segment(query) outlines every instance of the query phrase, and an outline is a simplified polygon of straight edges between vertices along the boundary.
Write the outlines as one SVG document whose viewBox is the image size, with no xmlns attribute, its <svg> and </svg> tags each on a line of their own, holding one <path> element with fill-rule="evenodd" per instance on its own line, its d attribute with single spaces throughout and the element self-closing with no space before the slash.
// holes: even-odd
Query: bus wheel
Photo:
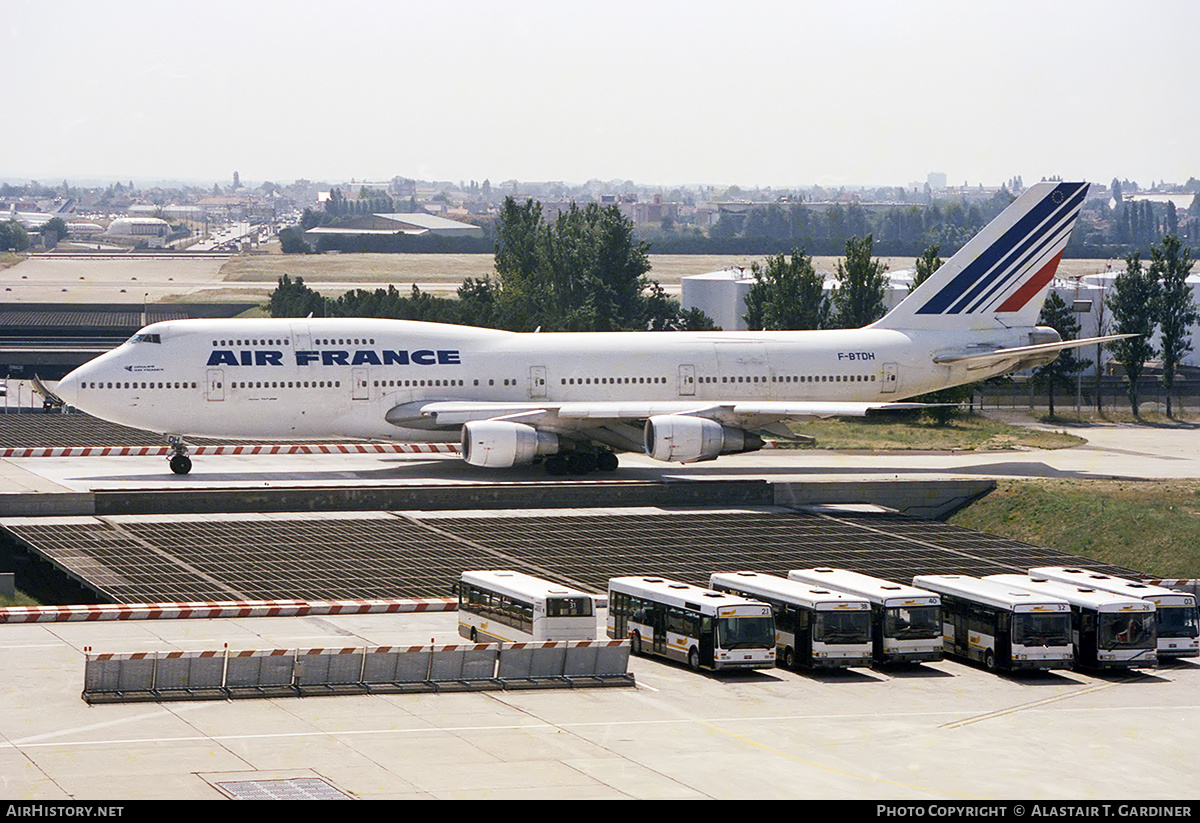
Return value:
<svg viewBox="0 0 1200 823">
<path fill-rule="evenodd" d="M 995 671 L 996 667 L 996 663 L 994 654 L 992 650 L 989 650 L 985 652 L 984 661 L 985 668 L 990 671 Z"/>
<path fill-rule="evenodd" d="M 783 664 L 786 669 L 793 669 L 795 665 L 795 655 L 793 647 L 785 647 L 783 654 Z"/>
<path fill-rule="evenodd" d="M 642 646 L 640 634 L 638 632 L 634 632 L 630 637 L 631 645 L 631 652 L 636 655 L 641 655 L 642 651 Z"/>
<path fill-rule="evenodd" d="M 473 626 L 470 630 L 470 639 L 472 643 L 478 643 L 478 636 L 477 629 Z"/>
<path fill-rule="evenodd" d="M 695 648 L 692 648 L 689 653 L 688 658 L 688 666 L 694 671 L 700 671 L 700 664 L 698 652 Z"/>
</svg>

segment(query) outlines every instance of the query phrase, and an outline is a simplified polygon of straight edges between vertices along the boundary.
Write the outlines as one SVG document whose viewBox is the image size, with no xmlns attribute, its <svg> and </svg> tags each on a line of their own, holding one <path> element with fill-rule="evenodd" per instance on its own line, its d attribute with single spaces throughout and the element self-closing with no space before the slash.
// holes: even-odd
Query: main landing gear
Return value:
<svg viewBox="0 0 1200 823">
<path fill-rule="evenodd" d="M 607 450 L 602 450 L 595 452 L 567 451 L 547 456 L 544 460 L 544 465 L 548 474 L 558 476 L 572 474 L 584 474 L 594 471 L 610 472 L 617 470 L 619 462 L 615 453 Z"/>
<path fill-rule="evenodd" d="M 171 471 L 178 475 L 185 475 L 189 473 L 192 467 L 192 462 L 188 453 L 188 448 L 180 436 L 169 435 L 167 439 L 171 450 L 171 454 L 168 460 Z"/>
</svg>

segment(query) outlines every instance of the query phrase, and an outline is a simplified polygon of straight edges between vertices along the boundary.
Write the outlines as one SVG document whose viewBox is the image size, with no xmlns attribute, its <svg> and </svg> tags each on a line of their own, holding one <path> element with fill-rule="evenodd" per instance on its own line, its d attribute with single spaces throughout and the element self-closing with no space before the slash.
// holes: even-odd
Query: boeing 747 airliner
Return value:
<svg viewBox="0 0 1200 823">
<path fill-rule="evenodd" d="M 71 372 L 56 388 L 63 402 L 106 420 L 162 434 L 174 447 L 169 466 L 178 474 L 191 470 L 186 437 L 292 441 L 327 438 L 461 443 L 461 456 L 471 465 L 501 468 L 541 461 L 552 475 L 617 468 L 617 451 L 641 451 L 658 460 L 686 463 L 759 449 L 762 432 L 779 432 L 784 422 L 824 416 L 862 416 L 873 410 L 912 407 L 901 399 L 1049 362 L 1062 350 L 1115 338 L 1063 341 L 1053 329 L 1036 326 L 1041 306 L 1085 197 L 1087 183 L 1047 183 L 1032 186 L 884 318 L 862 329 L 764 332 L 520 333 L 424 322 L 369 319 L 172 320 L 146 326 L 124 344 Z"/>
</svg>

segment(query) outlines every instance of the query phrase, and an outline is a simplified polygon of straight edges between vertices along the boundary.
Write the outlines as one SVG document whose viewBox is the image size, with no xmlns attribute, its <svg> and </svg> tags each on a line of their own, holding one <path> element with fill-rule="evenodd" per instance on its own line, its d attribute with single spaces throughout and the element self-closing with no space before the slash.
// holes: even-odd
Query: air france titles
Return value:
<svg viewBox="0 0 1200 823">
<path fill-rule="evenodd" d="M 305 367 L 310 365 L 331 366 L 364 366 L 413 365 L 422 366 L 445 365 L 461 365 L 460 350 L 429 349 L 405 350 L 372 350 L 360 349 L 352 352 L 345 350 L 299 350 L 295 352 L 296 367 Z M 284 352 L 276 350 L 237 350 L 213 349 L 207 363 L 207 367 L 228 366 L 284 366 Z"/>
</svg>

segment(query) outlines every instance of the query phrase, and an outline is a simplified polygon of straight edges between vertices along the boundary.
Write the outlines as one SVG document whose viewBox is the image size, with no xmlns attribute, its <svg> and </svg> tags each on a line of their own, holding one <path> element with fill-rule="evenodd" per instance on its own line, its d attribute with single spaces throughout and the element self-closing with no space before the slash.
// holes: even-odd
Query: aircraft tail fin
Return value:
<svg viewBox="0 0 1200 823">
<path fill-rule="evenodd" d="M 981 329 L 1001 327 L 1035 326 L 1048 290 L 1087 193 L 1088 183 L 1042 182 L 1027 190 L 873 327 L 895 329 Z"/>
<path fill-rule="evenodd" d="M 65 201 L 55 212 L 55 214 L 63 215 L 68 214 L 73 214 L 76 210 L 77 200 L 73 198 Z"/>
</svg>

